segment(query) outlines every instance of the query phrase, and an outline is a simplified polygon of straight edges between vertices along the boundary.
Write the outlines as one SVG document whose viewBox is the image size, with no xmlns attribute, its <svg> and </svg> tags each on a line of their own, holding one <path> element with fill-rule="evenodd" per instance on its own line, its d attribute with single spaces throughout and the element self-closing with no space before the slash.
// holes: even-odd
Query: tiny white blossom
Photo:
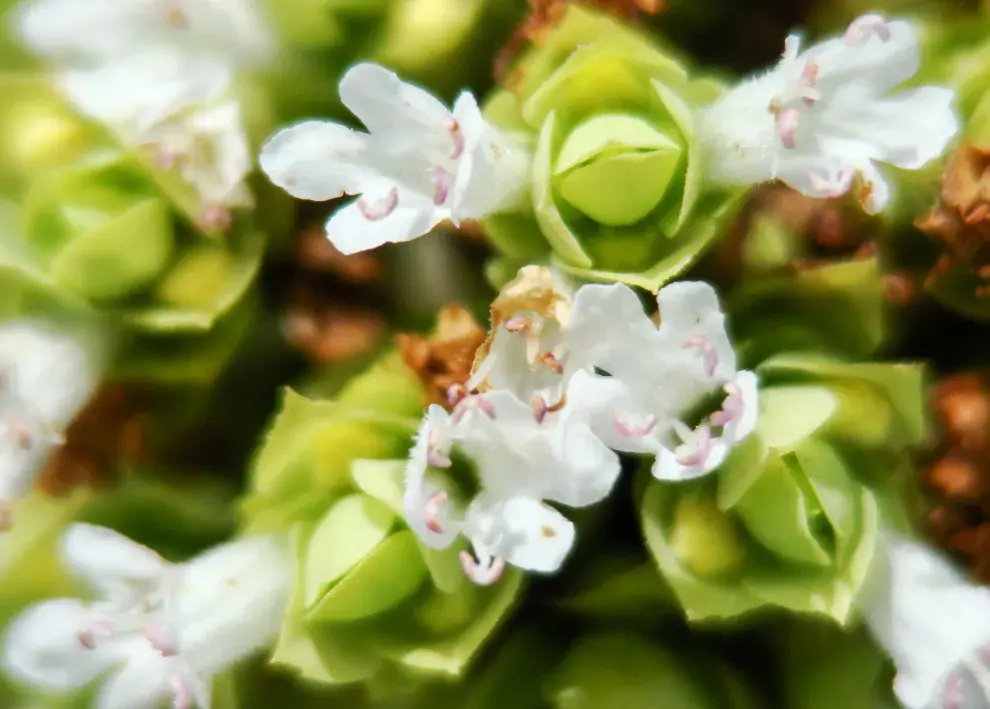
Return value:
<svg viewBox="0 0 990 709">
<path fill-rule="evenodd" d="M 22 41 L 35 52 L 60 64 L 89 65 L 114 61 L 127 62 L 136 53 L 160 46 L 174 47 L 184 54 L 218 58 L 228 65 L 261 64 L 269 59 L 274 49 L 273 34 L 257 0 L 30 0 L 19 7 L 15 15 L 15 27 Z"/>
<path fill-rule="evenodd" d="M 990 707 L 990 589 L 971 582 L 940 553 L 922 543 L 901 537 L 888 531 L 880 534 L 871 578 L 860 603 L 860 610 L 873 635 L 894 661 L 897 671 L 894 687 L 898 699 L 908 709 L 978 709 Z"/>
<path fill-rule="evenodd" d="M 747 185 L 777 179 L 810 197 L 836 197 L 848 191 L 858 177 L 860 184 L 858 195 L 867 212 L 881 211 L 889 200 L 890 189 L 875 163 L 886 163 L 908 170 L 918 169 L 941 154 L 958 129 L 951 89 L 926 86 L 892 92 L 916 73 L 920 61 L 917 35 L 910 22 L 886 20 L 878 15 L 865 15 L 852 23 L 843 37 L 827 40 L 799 52 L 800 37 L 788 36 L 782 61 L 766 74 L 744 81 L 705 111 L 701 124 L 713 174 L 725 181 Z"/>
<path fill-rule="evenodd" d="M 506 390 L 468 396 L 458 403 L 451 414 L 434 404 L 425 416 L 406 468 L 405 516 L 411 527 L 430 548 L 447 548 L 459 534 L 469 539 L 475 553 L 461 552 L 463 572 L 476 583 L 486 585 L 497 580 L 507 563 L 526 570 L 548 573 L 558 570 L 574 543 L 575 527 L 563 514 L 544 503 L 548 501 L 572 507 L 584 507 L 605 499 L 620 473 L 618 457 L 601 442 L 583 422 L 569 420 L 567 413 L 553 413 L 537 424 L 528 405 Z"/>
<path fill-rule="evenodd" d="M 209 709 L 212 678 L 218 672 L 268 644 L 278 632 L 291 584 L 291 563 L 281 542 L 273 537 L 248 538 L 223 545 L 181 566 L 170 564 L 150 550 L 110 530 L 85 524 L 74 524 L 63 535 L 62 554 L 66 563 L 100 595 L 98 600 L 90 603 L 68 598 L 45 601 L 26 610 L 11 623 L 4 637 L 2 658 L 5 671 L 22 681 L 49 690 L 76 690 L 111 671 L 95 700 L 95 709 L 127 709 L 156 706 L 168 699 L 176 709 Z"/>
<path fill-rule="evenodd" d="M 43 323 L 25 320 L 8 322 L 0 325 L 0 529 L 10 525 L 10 504 L 24 494 L 55 448 L 62 444 L 64 430 L 84 405 L 98 384 L 98 366 L 94 354 L 80 341 Z"/>
<path fill-rule="evenodd" d="M 714 290 L 703 282 L 678 282 L 662 288 L 658 295 L 660 326 L 656 326 L 644 312 L 634 291 L 623 285 L 585 285 L 577 293 L 571 315 L 572 328 L 598 335 L 601 351 L 593 359 L 594 366 L 608 373 L 606 377 L 582 369 L 573 376 L 567 405 L 587 418 L 603 441 L 617 451 L 655 454 L 654 476 L 662 480 L 688 480 L 714 471 L 725 459 L 731 447 L 745 439 L 755 429 L 758 405 L 757 378 L 752 372 L 736 370 L 736 358 L 725 329 L 725 319 Z M 724 395 L 720 408 L 692 426 L 682 419 L 696 407 L 719 395 Z"/>
<path fill-rule="evenodd" d="M 424 89 L 402 82 L 395 74 L 378 65 L 364 63 L 351 68 L 341 79 L 339 89 L 341 100 L 369 130 L 366 134 L 337 123 L 308 120 L 277 132 L 262 149 L 259 164 L 273 182 L 297 198 L 323 202 L 346 195 L 361 197 L 333 214 L 326 225 L 327 237 L 345 255 L 371 249 L 386 243 L 409 241 L 427 233 L 447 219 L 456 224 L 494 212 L 514 201 L 525 187 L 525 159 L 520 148 L 509 143 L 498 131 L 484 121 L 474 96 L 464 91 L 450 110 Z"/>
</svg>

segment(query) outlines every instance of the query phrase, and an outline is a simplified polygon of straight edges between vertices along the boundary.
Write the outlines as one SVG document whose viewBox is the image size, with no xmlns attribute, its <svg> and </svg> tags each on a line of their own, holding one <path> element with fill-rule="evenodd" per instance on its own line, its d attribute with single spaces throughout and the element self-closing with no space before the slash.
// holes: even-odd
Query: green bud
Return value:
<svg viewBox="0 0 990 709">
<path fill-rule="evenodd" d="M 294 537 L 297 577 L 291 606 L 273 660 L 312 680 L 332 684 L 376 679 L 392 671 L 427 676 L 459 676 L 510 610 L 520 591 L 522 575 L 510 570 L 494 587 L 477 588 L 462 578 L 458 558 L 462 544 L 439 552 L 425 547 L 403 521 L 404 464 L 422 413 L 422 386 L 416 374 L 407 369 L 395 353 L 389 353 L 344 387 L 334 401 L 311 401 L 289 390 L 252 466 L 249 492 L 241 505 L 248 531 L 288 530 Z"/>
<path fill-rule="evenodd" d="M 736 616 L 767 606 L 826 616 L 842 624 L 848 621 L 874 552 L 880 506 L 906 504 L 890 494 L 890 487 L 903 487 L 903 481 L 893 477 L 925 435 L 923 370 L 918 366 L 890 364 L 855 364 L 809 355 L 779 355 L 756 368 L 760 381 L 760 410 L 756 429 L 711 477 L 691 484 L 671 485 L 649 479 L 642 500 L 641 517 L 649 551 L 690 620 Z"/>
<path fill-rule="evenodd" d="M 571 4 L 541 43 L 520 57 L 509 88 L 496 91 L 485 104 L 486 119 L 533 150 L 531 210 L 494 215 L 482 221 L 494 246 L 508 258 L 552 258 L 560 267 L 578 277 L 623 282 L 653 290 L 681 272 L 708 248 L 739 196 L 716 190 L 706 183 L 694 123 L 697 110 L 716 98 L 722 89 L 710 81 L 689 79 L 687 70 L 649 35 L 642 34 L 612 17 Z"/>
</svg>

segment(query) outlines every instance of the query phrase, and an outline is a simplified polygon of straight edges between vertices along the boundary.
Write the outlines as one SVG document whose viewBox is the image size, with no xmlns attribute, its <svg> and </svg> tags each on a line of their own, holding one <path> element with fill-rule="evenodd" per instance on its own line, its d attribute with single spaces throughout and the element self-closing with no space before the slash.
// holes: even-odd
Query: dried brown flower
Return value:
<svg viewBox="0 0 990 709">
<path fill-rule="evenodd" d="M 293 305 L 282 320 L 283 332 L 288 340 L 314 362 L 324 364 L 339 362 L 369 351 L 380 343 L 386 332 L 386 321 L 375 312 L 364 309 L 343 307 L 313 302 L 304 302 Z"/>
<path fill-rule="evenodd" d="M 463 386 L 469 379 L 476 352 L 485 341 L 486 333 L 467 309 L 458 305 L 452 305 L 441 310 L 434 333 L 426 337 L 416 334 L 398 334 L 397 339 L 400 354 L 405 364 L 418 374 L 424 385 L 427 401 L 447 406 L 449 388 L 458 385 Z"/>
<path fill-rule="evenodd" d="M 100 488 L 112 484 L 122 462 L 139 462 L 145 459 L 147 446 L 147 422 L 138 397 L 123 387 L 110 385 L 100 390 L 77 416 L 65 431 L 65 443 L 56 450 L 43 469 L 35 485 L 44 494 L 55 496 L 66 494 L 80 487 Z"/>
<path fill-rule="evenodd" d="M 550 30 L 563 16 L 569 5 L 577 4 L 609 10 L 621 18 L 629 20 L 636 19 L 640 13 L 651 14 L 658 14 L 665 8 L 665 0 L 529 0 L 530 13 L 497 56 L 495 63 L 495 76 L 498 83 L 514 84 L 513 80 L 509 77 L 509 67 L 515 57 L 529 42 L 542 43 Z"/>
<path fill-rule="evenodd" d="M 379 281 L 382 273 L 381 263 L 370 253 L 359 253 L 345 256 L 327 239 L 322 226 L 307 229 L 300 235 L 297 247 L 297 256 L 300 266 L 309 271 L 332 274 L 349 283 L 362 284 L 371 284 Z"/>
<path fill-rule="evenodd" d="M 930 286 L 953 267 L 960 266 L 973 273 L 984 283 L 977 288 L 976 295 L 981 297 L 990 294 L 990 171 L 990 150 L 964 143 L 949 160 L 942 178 L 940 201 L 931 210 L 916 221 L 916 226 L 927 235 L 941 243 L 945 250 L 926 280 L 926 286 Z"/>
</svg>

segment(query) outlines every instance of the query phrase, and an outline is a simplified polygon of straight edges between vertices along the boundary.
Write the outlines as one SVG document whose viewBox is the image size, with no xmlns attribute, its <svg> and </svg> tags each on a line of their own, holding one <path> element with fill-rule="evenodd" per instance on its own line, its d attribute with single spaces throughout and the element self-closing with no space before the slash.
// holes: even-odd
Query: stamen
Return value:
<svg viewBox="0 0 990 709">
<path fill-rule="evenodd" d="M 144 625 L 144 635 L 154 649 L 160 653 L 165 658 L 177 656 L 178 652 L 178 648 L 167 628 L 162 623 L 149 622 Z"/>
<path fill-rule="evenodd" d="M 6 417 L 3 421 L 3 432 L 0 436 L 4 441 L 12 443 L 25 451 L 30 450 L 34 444 L 34 436 L 28 424 L 24 420 L 11 415 Z"/>
<path fill-rule="evenodd" d="M 799 117 L 800 119 L 800 111 L 795 108 L 787 108 L 780 111 L 777 115 L 776 124 L 779 137 L 784 147 L 788 149 L 794 149 L 796 146 L 796 133 Z"/>
<path fill-rule="evenodd" d="M 734 383 L 729 383 L 723 388 L 727 395 L 722 405 L 722 409 L 710 415 L 710 421 L 711 425 L 720 427 L 724 427 L 741 416 L 743 407 L 742 393 L 740 388 Z"/>
<path fill-rule="evenodd" d="M 438 206 L 445 204 L 449 196 L 452 185 L 452 176 L 443 168 L 439 166 L 435 166 L 430 171 L 430 180 L 435 186 L 433 200 L 434 204 Z"/>
<path fill-rule="evenodd" d="M 172 695 L 172 709 L 191 709 L 192 705 L 192 694 L 186 682 L 177 673 L 170 677 L 169 682 Z"/>
<path fill-rule="evenodd" d="M 710 449 L 711 439 L 710 430 L 708 426 L 703 424 L 696 429 L 690 437 L 694 440 L 684 442 L 675 452 L 677 464 L 687 467 L 695 467 L 701 465 L 707 460 Z"/>
<path fill-rule="evenodd" d="M 504 327 L 507 331 L 515 333 L 528 332 L 533 329 L 534 323 L 531 318 L 524 316 L 514 316 L 505 322 Z"/>
<path fill-rule="evenodd" d="M 491 419 L 496 419 L 496 411 L 493 404 L 485 399 L 481 394 L 474 394 L 463 399 L 455 406 L 450 420 L 453 425 L 457 425 L 464 417 L 471 408 L 478 408 Z"/>
<path fill-rule="evenodd" d="M 548 407 L 546 399 L 538 394 L 532 398 L 531 405 L 535 420 L 541 425 L 548 412 Z"/>
<path fill-rule="evenodd" d="M 497 557 L 489 557 L 486 563 L 479 563 L 469 552 L 462 550 L 459 555 L 462 571 L 467 578 L 477 585 L 482 586 L 488 586 L 497 582 L 503 574 L 506 564 L 504 559 Z"/>
<path fill-rule="evenodd" d="M 696 335 L 687 339 L 682 343 L 682 347 L 686 349 L 691 348 L 697 348 L 702 354 L 705 372 L 708 377 L 713 377 L 718 364 L 718 353 L 708 338 L 702 335 Z"/>
<path fill-rule="evenodd" d="M 456 160 L 461 157 L 465 149 L 465 139 L 460 125 L 456 120 L 452 120 L 447 127 L 453 141 L 453 147 L 449 157 L 452 160 Z"/>
<path fill-rule="evenodd" d="M 427 461 L 430 466 L 438 468 L 449 468 L 452 464 L 451 459 L 447 456 L 438 450 L 439 435 L 435 428 L 431 430 L 428 436 L 427 455 Z"/>
<path fill-rule="evenodd" d="M 563 365 L 552 352 L 549 351 L 541 353 L 538 358 L 541 363 L 557 374 L 563 374 L 564 370 L 564 366 Z"/>
<path fill-rule="evenodd" d="M 398 206 L 399 197 L 397 188 L 393 186 L 384 198 L 370 205 L 367 201 L 362 198 L 357 201 L 358 208 L 364 217 L 369 221 L 378 221 L 390 215 Z"/>
<path fill-rule="evenodd" d="M 626 421 L 616 412 L 613 417 L 613 423 L 617 432 L 622 436 L 628 438 L 641 438 L 646 436 L 653 432 L 659 422 L 657 418 L 652 414 L 647 417 L 644 423 L 638 426 L 633 426 Z"/>
<path fill-rule="evenodd" d="M 867 14 L 858 18 L 851 23 L 844 34 L 844 42 L 847 47 L 865 43 L 875 34 L 885 43 L 892 37 L 889 24 L 880 14 Z"/>
<path fill-rule="evenodd" d="M 469 394 L 467 387 L 463 384 L 459 383 L 454 383 L 448 387 L 446 394 L 446 398 L 450 406 L 455 406 Z"/>
<path fill-rule="evenodd" d="M 448 498 L 447 491 L 439 491 L 428 497 L 425 507 L 425 520 L 427 529 L 436 534 L 443 534 L 443 528 L 439 521 L 439 514 L 440 508 Z"/>
<path fill-rule="evenodd" d="M 112 638 L 114 634 L 113 626 L 108 622 L 104 621 L 93 621 L 88 624 L 79 630 L 77 634 L 78 641 L 83 648 L 91 650 L 96 648 L 99 640 L 104 640 Z"/>
</svg>

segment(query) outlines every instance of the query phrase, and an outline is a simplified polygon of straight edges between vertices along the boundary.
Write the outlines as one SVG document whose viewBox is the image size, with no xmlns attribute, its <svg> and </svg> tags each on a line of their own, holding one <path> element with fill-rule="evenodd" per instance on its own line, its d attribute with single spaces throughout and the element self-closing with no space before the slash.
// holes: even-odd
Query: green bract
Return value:
<svg viewBox="0 0 990 709">
<path fill-rule="evenodd" d="M 0 206 L 0 282 L 43 293 L 53 300 L 105 316 L 128 335 L 117 373 L 126 378 L 208 381 L 215 377 L 243 331 L 252 306 L 244 299 L 260 266 L 265 240 L 248 213 L 236 213 L 234 227 L 229 234 L 208 234 L 199 226 L 204 208 L 192 187 L 173 173 L 158 168 L 149 150 L 139 147 L 125 149 L 101 127 L 85 121 L 60 102 L 47 87 L 32 79 L 12 78 L 3 82 L 6 106 L 0 117 L 0 137 L 6 154 L 17 158 L 0 169 L 0 181 L 13 201 Z M 183 367 L 170 370 L 165 364 L 173 364 L 177 343 L 181 343 Z"/>
<path fill-rule="evenodd" d="M 609 17 L 572 6 L 543 42 L 520 59 L 510 88 L 497 91 L 485 105 L 485 118 L 533 151 L 531 212 L 496 214 L 483 221 L 492 243 L 510 260 L 524 262 L 552 257 L 565 270 L 582 278 L 623 282 L 653 290 L 686 269 L 719 234 L 719 228 L 734 202 L 734 195 L 707 189 L 695 131 L 696 109 L 717 97 L 722 89 L 709 80 L 692 80 L 682 65 L 662 51 L 654 40 Z"/>
<path fill-rule="evenodd" d="M 438 553 L 423 547 L 401 519 L 405 460 L 422 411 L 422 384 L 394 355 L 387 356 L 344 388 L 335 401 L 311 401 L 289 390 L 253 466 L 251 490 L 243 505 L 249 531 L 288 530 L 294 539 L 297 573 L 293 597 L 272 662 L 290 667 L 309 680 L 328 683 L 345 683 L 377 679 L 397 669 L 419 675 L 459 676 L 513 604 L 521 585 L 521 575 L 511 571 L 497 584 L 485 589 L 471 585 L 462 575 L 458 561 L 459 546 Z"/>
<path fill-rule="evenodd" d="M 777 355 L 756 368 L 761 381 L 759 418 L 756 430 L 713 475 L 695 483 L 675 485 L 649 481 L 640 507 L 647 544 L 660 570 L 691 620 L 732 617 L 766 606 L 829 616 L 839 622 L 847 621 L 872 557 L 880 510 L 887 516 L 897 514 L 895 489 L 905 484 L 897 473 L 912 471 L 908 449 L 925 439 L 923 367 L 892 364 L 852 364 L 813 355 Z"/>
</svg>

